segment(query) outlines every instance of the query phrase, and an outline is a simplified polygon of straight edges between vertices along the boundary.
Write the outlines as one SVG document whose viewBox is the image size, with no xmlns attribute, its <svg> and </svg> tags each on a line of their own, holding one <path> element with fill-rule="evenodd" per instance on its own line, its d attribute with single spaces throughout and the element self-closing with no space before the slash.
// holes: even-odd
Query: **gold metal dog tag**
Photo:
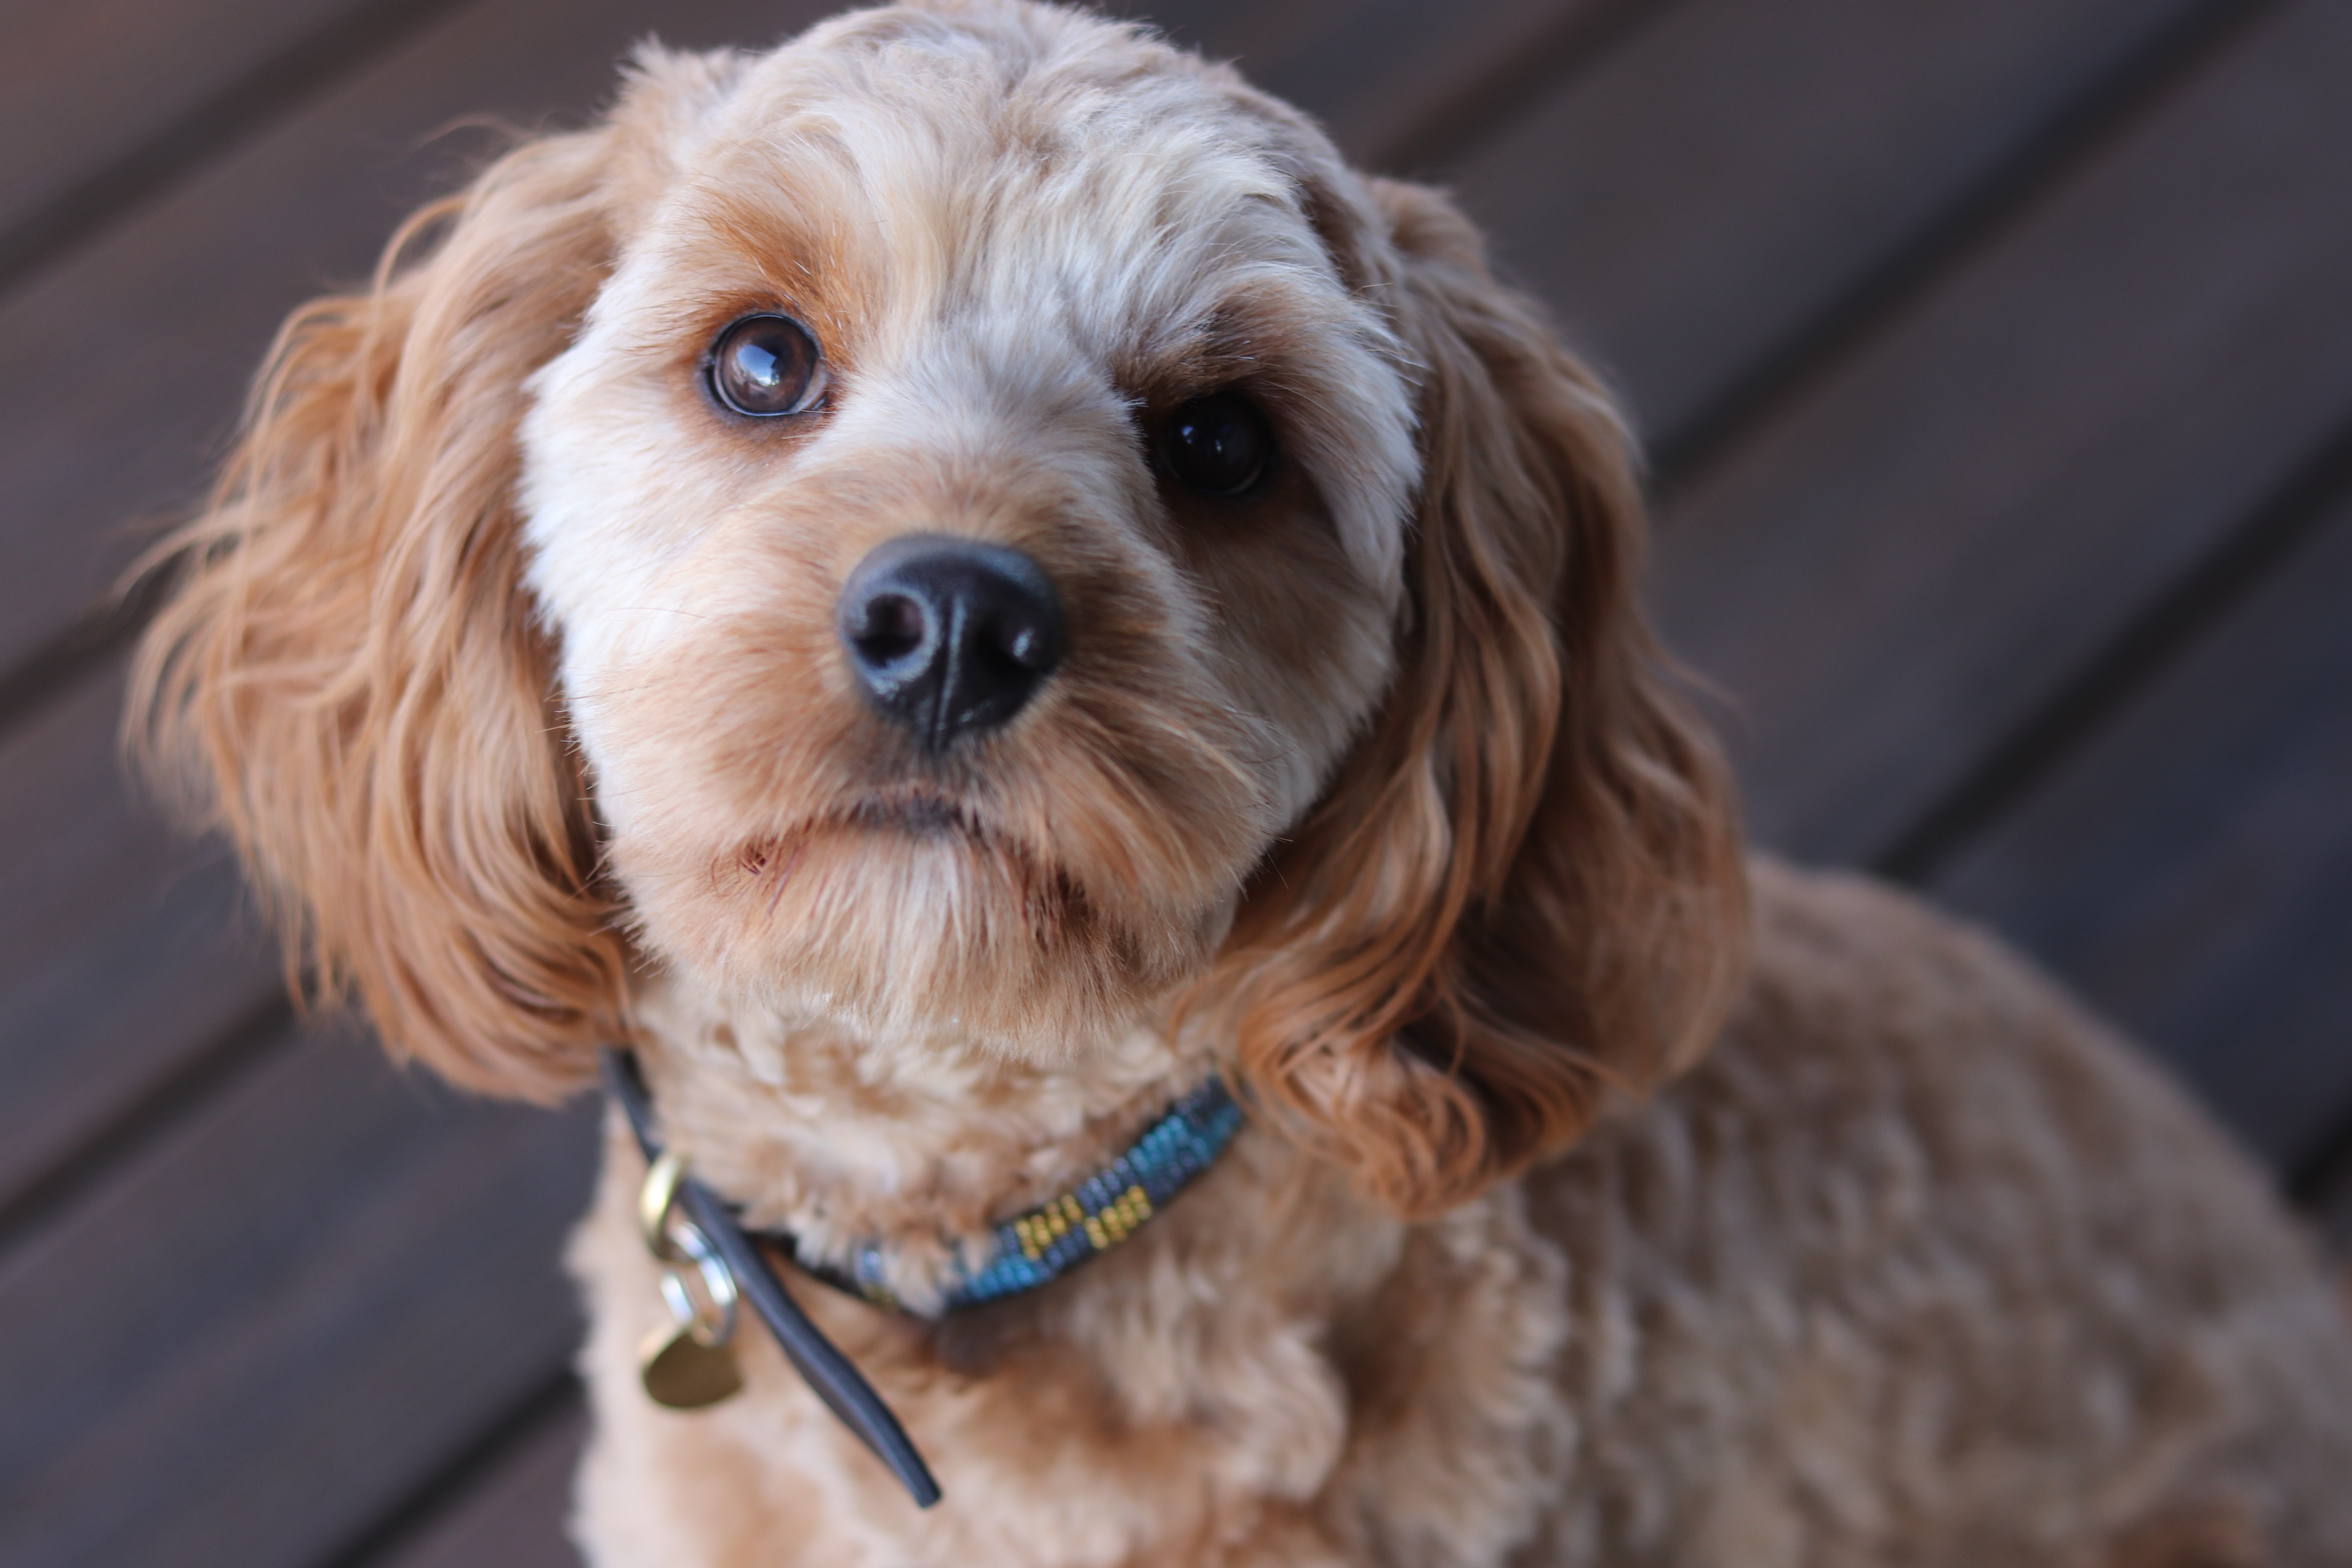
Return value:
<svg viewBox="0 0 2352 1568">
<path fill-rule="evenodd" d="M 707 1345 L 696 1337 L 696 1324 L 688 1323 L 650 1335 L 641 1349 L 641 1378 L 647 1395 L 657 1404 L 677 1411 L 699 1409 L 721 1402 L 742 1389 L 742 1377 L 733 1350 L 726 1345 Z"/>
</svg>

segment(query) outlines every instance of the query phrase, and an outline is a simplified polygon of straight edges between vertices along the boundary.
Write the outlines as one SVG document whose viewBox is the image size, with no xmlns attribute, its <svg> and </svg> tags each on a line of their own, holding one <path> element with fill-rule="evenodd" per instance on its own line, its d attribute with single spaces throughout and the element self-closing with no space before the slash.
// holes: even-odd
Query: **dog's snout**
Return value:
<svg viewBox="0 0 2352 1568">
<path fill-rule="evenodd" d="M 908 535 L 872 550 L 852 573 L 838 601 L 838 629 L 851 668 L 877 709 L 910 729 L 926 750 L 940 751 L 962 735 L 984 731 L 1011 721 L 1061 661 L 1066 646 L 1063 611 L 1053 584 L 1031 558 L 1015 550 L 938 535 Z"/>
</svg>

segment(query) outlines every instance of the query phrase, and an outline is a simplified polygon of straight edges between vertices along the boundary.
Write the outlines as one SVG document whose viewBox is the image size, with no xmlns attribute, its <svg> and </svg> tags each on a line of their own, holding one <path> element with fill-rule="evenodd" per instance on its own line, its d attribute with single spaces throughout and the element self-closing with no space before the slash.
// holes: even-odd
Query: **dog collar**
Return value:
<svg viewBox="0 0 2352 1568">
<path fill-rule="evenodd" d="M 1180 1100 L 1123 1153 L 1069 1192 L 996 1226 L 992 1256 L 976 1265 L 960 1261 L 939 1313 L 1010 1297 L 1045 1284 L 1126 1240 L 1221 1154 L 1243 1122 L 1242 1110 L 1220 1079 L 1213 1079 Z M 655 1132 L 651 1096 L 633 1051 L 610 1047 L 601 1054 L 604 1086 L 622 1110 L 650 1168 L 670 1167 L 662 1214 L 642 1216 L 656 1250 L 673 1203 L 683 1209 L 701 1268 L 716 1268 L 726 1300 L 719 1342 L 731 1331 L 735 1293 L 748 1297 L 788 1358 L 820 1398 L 905 1485 L 919 1508 L 937 1502 L 941 1490 L 895 1415 L 853 1364 L 807 1317 L 751 1235 L 742 1229 L 735 1209 L 665 1156 Z M 797 1237 L 773 1230 L 757 1235 L 816 1279 L 874 1304 L 905 1311 L 884 1281 L 887 1255 L 878 1243 L 858 1247 L 846 1269 L 803 1257 Z M 709 1346 L 714 1341 L 697 1328 L 693 1337 Z"/>
<path fill-rule="evenodd" d="M 977 1268 L 959 1258 L 936 1310 L 919 1315 L 935 1316 L 1037 1289 L 1125 1241 L 1215 1160 L 1242 1125 L 1243 1112 L 1220 1078 L 1211 1079 L 1180 1100 L 1121 1154 L 1075 1188 L 994 1227 L 992 1254 Z M 804 1255 L 795 1236 L 776 1230 L 763 1235 L 791 1254 L 798 1267 L 823 1281 L 878 1305 L 908 1311 L 886 1280 L 887 1251 L 877 1242 L 857 1247 L 846 1269 Z"/>
</svg>

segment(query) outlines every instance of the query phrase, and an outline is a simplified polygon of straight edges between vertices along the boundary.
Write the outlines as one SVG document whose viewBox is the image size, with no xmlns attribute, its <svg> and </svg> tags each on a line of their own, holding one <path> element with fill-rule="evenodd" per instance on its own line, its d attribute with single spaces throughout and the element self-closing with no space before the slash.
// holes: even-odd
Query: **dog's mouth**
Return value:
<svg viewBox="0 0 2352 1568">
<path fill-rule="evenodd" d="M 929 789 L 899 789 L 864 797 L 843 808 L 824 813 L 783 832 L 740 844 L 733 866 L 746 890 L 772 916 L 788 904 L 816 897 L 809 910 L 838 913 L 820 889 L 837 895 L 855 887 L 857 898 L 878 897 L 883 903 L 870 911 L 887 919 L 902 918 L 925 902 L 922 879 L 908 879 L 912 868 L 921 860 L 949 870 L 946 882 L 929 882 L 929 894 L 950 886 L 961 895 L 999 899 L 1035 951 L 1064 950 L 1074 938 L 1104 936 L 1102 913 L 1074 872 L 1024 836 L 992 822 L 971 804 Z"/>
<path fill-rule="evenodd" d="M 835 816 L 840 826 L 866 831 L 898 833 L 920 839 L 956 836 L 984 843 L 994 837 L 978 812 L 966 803 L 929 790 L 906 789 L 868 796 Z"/>
<path fill-rule="evenodd" d="M 914 841 L 962 840 L 981 848 L 1000 847 L 1003 838 L 971 804 L 929 789 L 901 789 L 872 795 L 836 809 L 817 814 L 782 831 L 764 835 L 741 844 L 735 859 L 741 869 L 756 876 L 774 871 L 793 858 L 814 839 L 837 835 L 880 836 Z"/>
<path fill-rule="evenodd" d="M 971 802 L 935 789 L 918 786 L 886 789 L 814 815 L 787 828 L 741 842 L 733 857 L 736 870 L 775 895 L 799 874 L 824 862 L 838 870 L 845 851 L 851 864 L 897 862 L 900 852 L 940 849 L 1013 873 L 1013 879 L 1033 891 L 1041 884 L 1054 887 L 1060 900 L 1076 895 L 1071 878 L 1024 836 L 1007 830 Z"/>
</svg>

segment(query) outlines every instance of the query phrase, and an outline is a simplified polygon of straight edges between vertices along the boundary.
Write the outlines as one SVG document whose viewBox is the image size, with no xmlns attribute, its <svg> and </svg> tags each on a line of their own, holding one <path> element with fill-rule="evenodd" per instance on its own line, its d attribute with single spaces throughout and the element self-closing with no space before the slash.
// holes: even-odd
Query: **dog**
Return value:
<svg viewBox="0 0 2352 1568">
<path fill-rule="evenodd" d="M 809 1315 L 898 1414 L 948 1494 L 919 1510 L 761 1333 L 735 1334 L 739 1397 L 688 1412 L 647 1398 L 638 1349 L 687 1321 L 710 1345 L 727 1271 L 683 1268 L 639 1146 L 614 1117 L 601 1191 L 571 1250 L 593 1320 L 582 1363 L 595 1415 L 574 1528 L 595 1564 L 2074 1564 L 2084 1568 L 2352 1563 L 2352 1331 L 2314 1256 L 2252 1171 L 2168 1082 L 2013 955 L 1885 888 L 1745 857 L 1718 756 L 1646 632 L 1634 593 L 1644 525 L 1633 444 L 1607 391 L 1486 268 L 1477 235 L 1439 192 L 1351 172 L 1309 119 L 1138 28 L 1021 0 L 923 0 L 842 16 L 768 54 L 640 52 L 600 122 L 520 143 L 396 236 L 367 290 L 304 306 L 281 331 L 210 508 L 171 542 L 177 584 L 142 647 L 132 731 L 240 847 L 316 985 L 362 1003 L 392 1049 L 478 1091 L 549 1100 L 579 1089 L 605 1044 L 634 1047 L 669 1158 L 740 1214 Z M 1166 1128 L 1196 1136 L 1181 1193 L 1143 1180 Z M 1222 1093 L 1244 1124 L 1223 1142 L 1169 1109 Z M 1051 1279 L 991 1298 L 974 1283 L 1024 1259 Z M 1108 1168 L 1118 1202 L 1072 1197 Z"/>
</svg>

